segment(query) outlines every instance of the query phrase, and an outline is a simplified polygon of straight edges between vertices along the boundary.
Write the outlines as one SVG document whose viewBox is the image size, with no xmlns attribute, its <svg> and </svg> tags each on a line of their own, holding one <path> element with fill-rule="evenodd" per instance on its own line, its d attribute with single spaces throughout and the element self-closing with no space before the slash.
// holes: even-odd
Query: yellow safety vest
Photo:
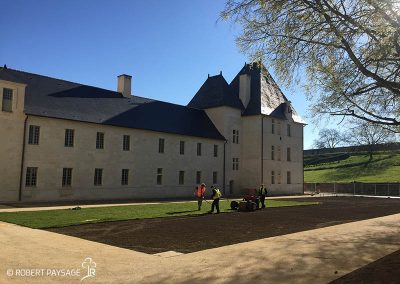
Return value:
<svg viewBox="0 0 400 284">
<path fill-rule="evenodd" d="M 219 189 L 217 188 L 213 189 L 215 190 L 215 193 L 213 197 L 214 200 L 221 197 L 222 194 L 221 193 Z"/>
</svg>

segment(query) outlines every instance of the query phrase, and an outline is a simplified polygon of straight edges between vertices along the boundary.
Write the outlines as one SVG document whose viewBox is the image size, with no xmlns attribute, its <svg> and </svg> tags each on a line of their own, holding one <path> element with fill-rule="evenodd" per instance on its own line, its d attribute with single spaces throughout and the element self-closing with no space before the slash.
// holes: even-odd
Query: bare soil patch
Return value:
<svg viewBox="0 0 400 284">
<path fill-rule="evenodd" d="M 80 225 L 47 229 L 50 231 L 133 250 L 153 254 L 168 251 L 175 251 L 183 253 L 188 253 L 233 244 L 308 230 L 394 214 L 400 213 L 400 199 L 386 199 L 359 197 L 327 197 L 323 198 L 304 198 L 304 201 L 317 201 L 321 203 L 317 205 L 272 208 L 251 212 L 237 212 L 221 214 L 208 214 L 197 216 L 173 217 L 167 218 L 119 221 Z M 295 198 L 296 202 L 302 200 Z"/>
</svg>

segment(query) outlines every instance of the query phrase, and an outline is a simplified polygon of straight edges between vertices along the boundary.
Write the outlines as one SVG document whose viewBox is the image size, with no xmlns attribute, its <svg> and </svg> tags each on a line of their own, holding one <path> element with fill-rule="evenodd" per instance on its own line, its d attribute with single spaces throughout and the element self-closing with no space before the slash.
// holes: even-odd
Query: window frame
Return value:
<svg viewBox="0 0 400 284">
<path fill-rule="evenodd" d="M 62 187 L 71 187 L 72 185 L 72 174 L 73 168 L 63 168 L 62 181 Z"/>
<path fill-rule="evenodd" d="M 125 151 L 130 151 L 130 135 L 123 135 L 123 141 L 122 150 Z"/>
<path fill-rule="evenodd" d="M 2 101 L 2 111 L 5 112 L 12 112 L 13 110 L 13 97 L 14 99 L 13 89 L 7 88 L 3 88 Z"/>
<path fill-rule="evenodd" d="M 275 160 L 275 146 L 273 145 L 271 145 L 271 160 Z"/>
<path fill-rule="evenodd" d="M 200 184 L 201 182 L 201 178 L 202 172 L 200 171 L 196 171 L 196 184 Z"/>
<path fill-rule="evenodd" d="M 291 184 L 292 183 L 291 178 L 291 171 L 287 171 L 287 184 Z"/>
<path fill-rule="evenodd" d="M 95 168 L 94 179 L 94 186 L 102 186 L 103 184 L 103 168 Z"/>
<path fill-rule="evenodd" d="M 163 138 L 159 138 L 159 142 L 158 145 L 159 143 L 158 147 L 159 145 L 158 153 L 162 154 L 165 153 L 165 139 Z"/>
<path fill-rule="evenodd" d="M 124 186 L 129 185 L 129 169 L 122 169 L 121 172 L 121 185 Z"/>
<path fill-rule="evenodd" d="M 213 171 L 213 183 L 214 185 L 218 183 L 218 172 L 217 171 Z"/>
<path fill-rule="evenodd" d="M 184 185 L 185 183 L 185 171 L 179 171 L 178 176 L 178 184 L 180 185 Z"/>
<path fill-rule="evenodd" d="M 214 157 L 218 157 L 218 145 L 216 144 L 214 144 L 214 148 L 213 155 Z"/>
<path fill-rule="evenodd" d="M 64 147 L 74 147 L 74 129 L 65 129 L 65 136 L 64 143 Z"/>
<path fill-rule="evenodd" d="M 25 187 L 33 188 L 37 186 L 37 179 L 38 171 L 38 167 L 28 167 L 26 168 L 25 181 Z"/>
<path fill-rule="evenodd" d="M 34 125 L 29 125 L 28 142 L 29 145 L 39 145 L 40 141 L 40 126 Z"/>
<path fill-rule="evenodd" d="M 96 149 L 104 149 L 104 144 L 105 136 L 104 132 L 97 132 L 96 135 Z"/>
<path fill-rule="evenodd" d="M 197 156 L 202 156 L 202 143 L 198 142 L 197 145 Z"/>
<path fill-rule="evenodd" d="M 289 124 L 287 124 L 287 136 L 289 137 L 293 136 L 291 134 L 291 125 Z"/>
<path fill-rule="evenodd" d="M 184 155 L 185 153 L 185 141 L 180 141 L 180 150 L 179 151 L 180 155 Z"/>
<path fill-rule="evenodd" d="M 275 171 L 271 171 L 271 184 L 275 184 Z"/>
<path fill-rule="evenodd" d="M 287 161 L 289 161 L 290 163 L 291 159 L 291 148 L 289 147 L 287 147 Z"/>
<path fill-rule="evenodd" d="M 156 184 L 158 185 L 162 185 L 163 173 L 163 168 L 157 168 L 157 175 Z"/>
</svg>

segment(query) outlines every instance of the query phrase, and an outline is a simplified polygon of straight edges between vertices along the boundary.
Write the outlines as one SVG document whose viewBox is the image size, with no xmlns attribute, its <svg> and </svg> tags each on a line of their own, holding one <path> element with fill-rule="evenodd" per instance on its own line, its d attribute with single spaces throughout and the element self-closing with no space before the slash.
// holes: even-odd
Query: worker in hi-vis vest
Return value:
<svg viewBox="0 0 400 284">
<path fill-rule="evenodd" d="M 201 210 L 202 202 L 203 201 L 206 189 L 206 185 L 203 183 L 202 184 L 196 187 L 194 193 L 198 201 L 198 208 L 199 212 Z"/>
<path fill-rule="evenodd" d="M 265 204 L 265 200 L 267 193 L 267 188 L 263 185 L 265 184 L 261 184 L 261 185 L 258 191 L 258 196 L 260 197 L 261 207 L 261 208 L 265 208 L 266 207 Z"/>
<path fill-rule="evenodd" d="M 219 201 L 221 196 L 221 192 L 220 191 L 217 187 L 211 186 L 212 192 L 212 197 L 211 197 L 213 200 L 212 204 L 211 209 L 209 212 L 209 213 L 213 213 L 214 211 L 214 206 L 216 209 L 218 214 L 219 212 L 220 214 L 219 205 Z"/>
</svg>

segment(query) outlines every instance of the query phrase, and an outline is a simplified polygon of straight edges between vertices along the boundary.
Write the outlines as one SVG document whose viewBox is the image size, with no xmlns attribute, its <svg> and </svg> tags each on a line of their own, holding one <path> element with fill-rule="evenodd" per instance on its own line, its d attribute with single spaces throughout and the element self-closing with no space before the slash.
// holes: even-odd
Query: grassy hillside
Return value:
<svg viewBox="0 0 400 284">
<path fill-rule="evenodd" d="M 349 155 L 345 154 L 329 154 L 305 157 L 304 160 L 305 165 L 304 170 L 305 182 L 350 182 L 354 181 L 363 182 L 400 182 L 400 152 L 381 152 L 373 155 L 373 159 L 371 161 L 368 154 L 353 154 Z"/>
</svg>

